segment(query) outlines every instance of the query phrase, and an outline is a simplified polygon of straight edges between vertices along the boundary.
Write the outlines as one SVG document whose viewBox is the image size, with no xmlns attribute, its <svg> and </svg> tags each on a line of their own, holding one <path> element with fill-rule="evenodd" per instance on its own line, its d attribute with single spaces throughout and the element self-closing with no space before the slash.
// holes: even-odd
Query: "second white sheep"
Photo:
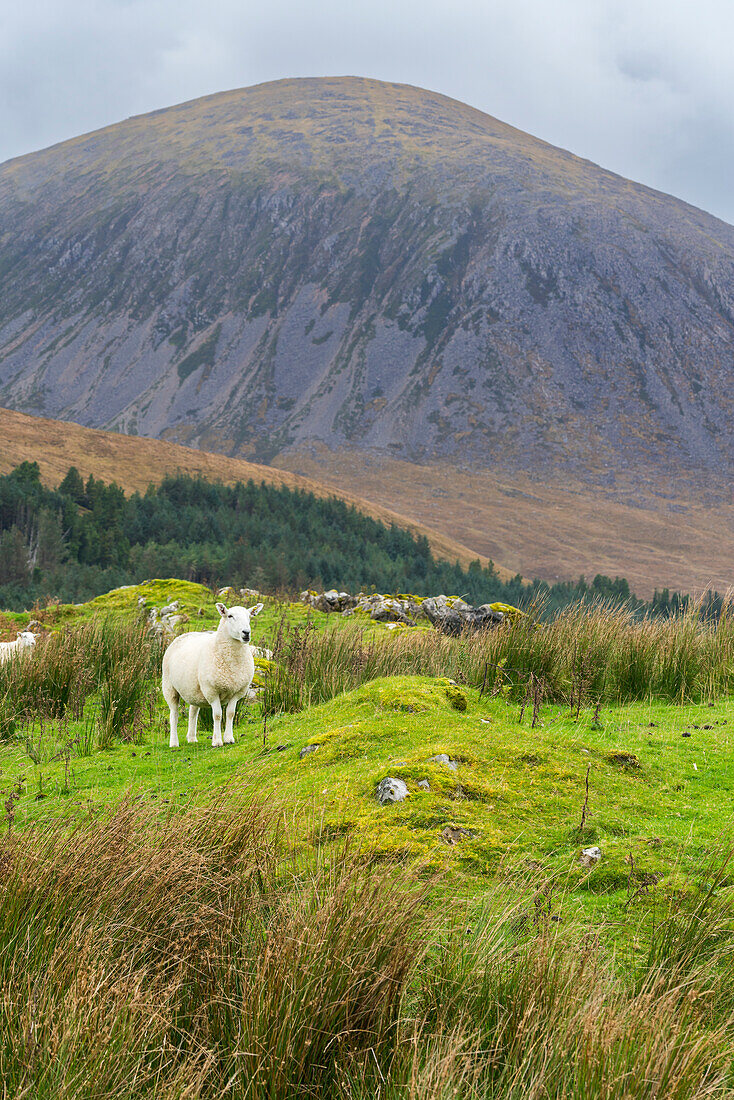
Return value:
<svg viewBox="0 0 734 1100">
<path fill-rule="evenodd" d="M 19 654 L 35 645 L 36 639 L 33 633 L 28 631 L 18 632 L 17 638 L 12 641 L 0 643 L 0 664 L 9 660 L 14 656 Z"/>
</svg>

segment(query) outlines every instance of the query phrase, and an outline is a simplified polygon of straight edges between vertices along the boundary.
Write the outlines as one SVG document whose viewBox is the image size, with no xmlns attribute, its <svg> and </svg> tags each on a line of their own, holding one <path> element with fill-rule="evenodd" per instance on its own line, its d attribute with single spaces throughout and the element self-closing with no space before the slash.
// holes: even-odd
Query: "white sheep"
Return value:
<svg viewBox="0 0 734 1100">
<path fill-rule="evenodd" d="M 199 709 L 206 705 L 211 706 L 213 715 L 212 747 L 220 747 L 225 743 L 234 743 L 233 724 L 237 702 L 248 694 L 255 670 L 253 654 L 249 644 L 251 635 L 251 617 L 258 615 L 264 606 L 260 603 L 249 609 L 238 605 L 228 608 L 222 603 L 216 603 L 221 618 L 216 632 L 191 632 L 180 635 L 168 647 L 164 655 L 162 670 L 162 691 L 170 710 L 170 748 L 178 747 L 178 716 L 180 699 L 189 704 L 187 742 L 196 742 Z M 222 737 L 221 723 L 223 704 L 226 709 L 226 728 Z"/>
<path fill-rule="evenodd" d="M 0 643 L 0 664 L 4 663 L 12 657 L 35 645 L 36 639 L 34 634 L 28 631 L 19 632 L 15 640 L 7 642 Z"/>
</svg>

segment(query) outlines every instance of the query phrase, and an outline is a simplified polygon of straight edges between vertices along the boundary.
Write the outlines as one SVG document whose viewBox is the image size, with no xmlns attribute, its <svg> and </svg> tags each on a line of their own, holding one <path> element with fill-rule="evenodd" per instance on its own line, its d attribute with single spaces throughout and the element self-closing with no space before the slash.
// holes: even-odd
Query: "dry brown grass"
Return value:
<svg viewBox="0 0 734 1100">
<path fill-rule="evenodd" d="M 201 809 L 162 816 L 141 803 L 125 803 L 104 820 L 80 825 L 71 834 L 59 824 L 0 841 L 0 1072 L 4 1096 L 29 1100 L 122 1100 L 232 1097 L 236 1100 L 291 1100 L 295 1097 L 509 1100 L 577 1097 L 586 1100 L 688 1100 L 732 1096 L 732 998 L 729 988 L 730 950 L 721 935 L 728 917 L 703 901 L 682 921 L 675 910 L 662 920 L 650 961 L 615 963 L 594 937 L 541 920 L 519 921 L 532 896 L 492 887 L 468 929 L 466 914 L 451 907 L 428 917 L 423 892 L 393 872 L 343 854 L 327 864 L 319 852 L 307 863 L 295 861 L 273 811 L 266 811 L 243 792 L 232 791 Z"/>
<path fill-rule="evenodd" d="M 394 510 L 502 564 L 507 571 L 554 582 L 601 574 L 626 577 L 636 595 L 649 600 L 655 588 L 667 587 L 694 594 L 709 585 L 723 592 L 733 581 L 731 563 L 734 559 L 734 507 L 730 485 L 715 485 L 709 480 L 713 499 L 680 482 L 646 484 L 643 472 L 635 481 L 620 476 L 613 489 L 593 485 L 593 467 L 586 483 L 548 471 L 542 479 L 495 469 L 469 469 L 444 462 L 421 466 L 390 458 L 311 448 L 276 460 L 276 464 Z"/>
</svg>

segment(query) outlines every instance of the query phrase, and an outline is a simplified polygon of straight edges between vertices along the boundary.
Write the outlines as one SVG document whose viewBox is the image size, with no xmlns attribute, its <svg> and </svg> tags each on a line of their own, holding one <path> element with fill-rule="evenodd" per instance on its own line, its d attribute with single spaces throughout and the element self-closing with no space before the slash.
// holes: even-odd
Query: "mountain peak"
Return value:
<svg viewBox="0 0 734 1100">
<path fill-rule="evenodd" d="M 0 402 L 14 408 L 266 459 L 313 441 L 424 462 L 438 458 L 541 474 L 552 468 L 602 482 L 612 470 L 681 471 L 692 478 L 731 472 L 734 419 L 734 230 L 699 210 L 601 169 L 437 92 L 356 77 L 289 79 L 217 94 L 134 118 L 0 166 L 0 266 L 5 280 L 0 312 Z"/>
</svg>

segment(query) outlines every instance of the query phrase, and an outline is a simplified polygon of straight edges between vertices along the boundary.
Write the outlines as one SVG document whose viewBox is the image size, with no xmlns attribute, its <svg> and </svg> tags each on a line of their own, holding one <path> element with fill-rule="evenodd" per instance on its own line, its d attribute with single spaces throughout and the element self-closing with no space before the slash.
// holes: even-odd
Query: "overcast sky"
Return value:
<svg viewBox="0 0 734 1100">
<path fill-rule="evenodd" d="M 3 0 L 0 12 L 0 161 L 127 117 L 214 92 L 290 76 L 359 75 L 419 85 L 458 98 L 524 130 L 627 176 L 678 196 L 734 223 L 734 2 L 728 0 L 465 0 L 188 0 Z"/>
</svg>

